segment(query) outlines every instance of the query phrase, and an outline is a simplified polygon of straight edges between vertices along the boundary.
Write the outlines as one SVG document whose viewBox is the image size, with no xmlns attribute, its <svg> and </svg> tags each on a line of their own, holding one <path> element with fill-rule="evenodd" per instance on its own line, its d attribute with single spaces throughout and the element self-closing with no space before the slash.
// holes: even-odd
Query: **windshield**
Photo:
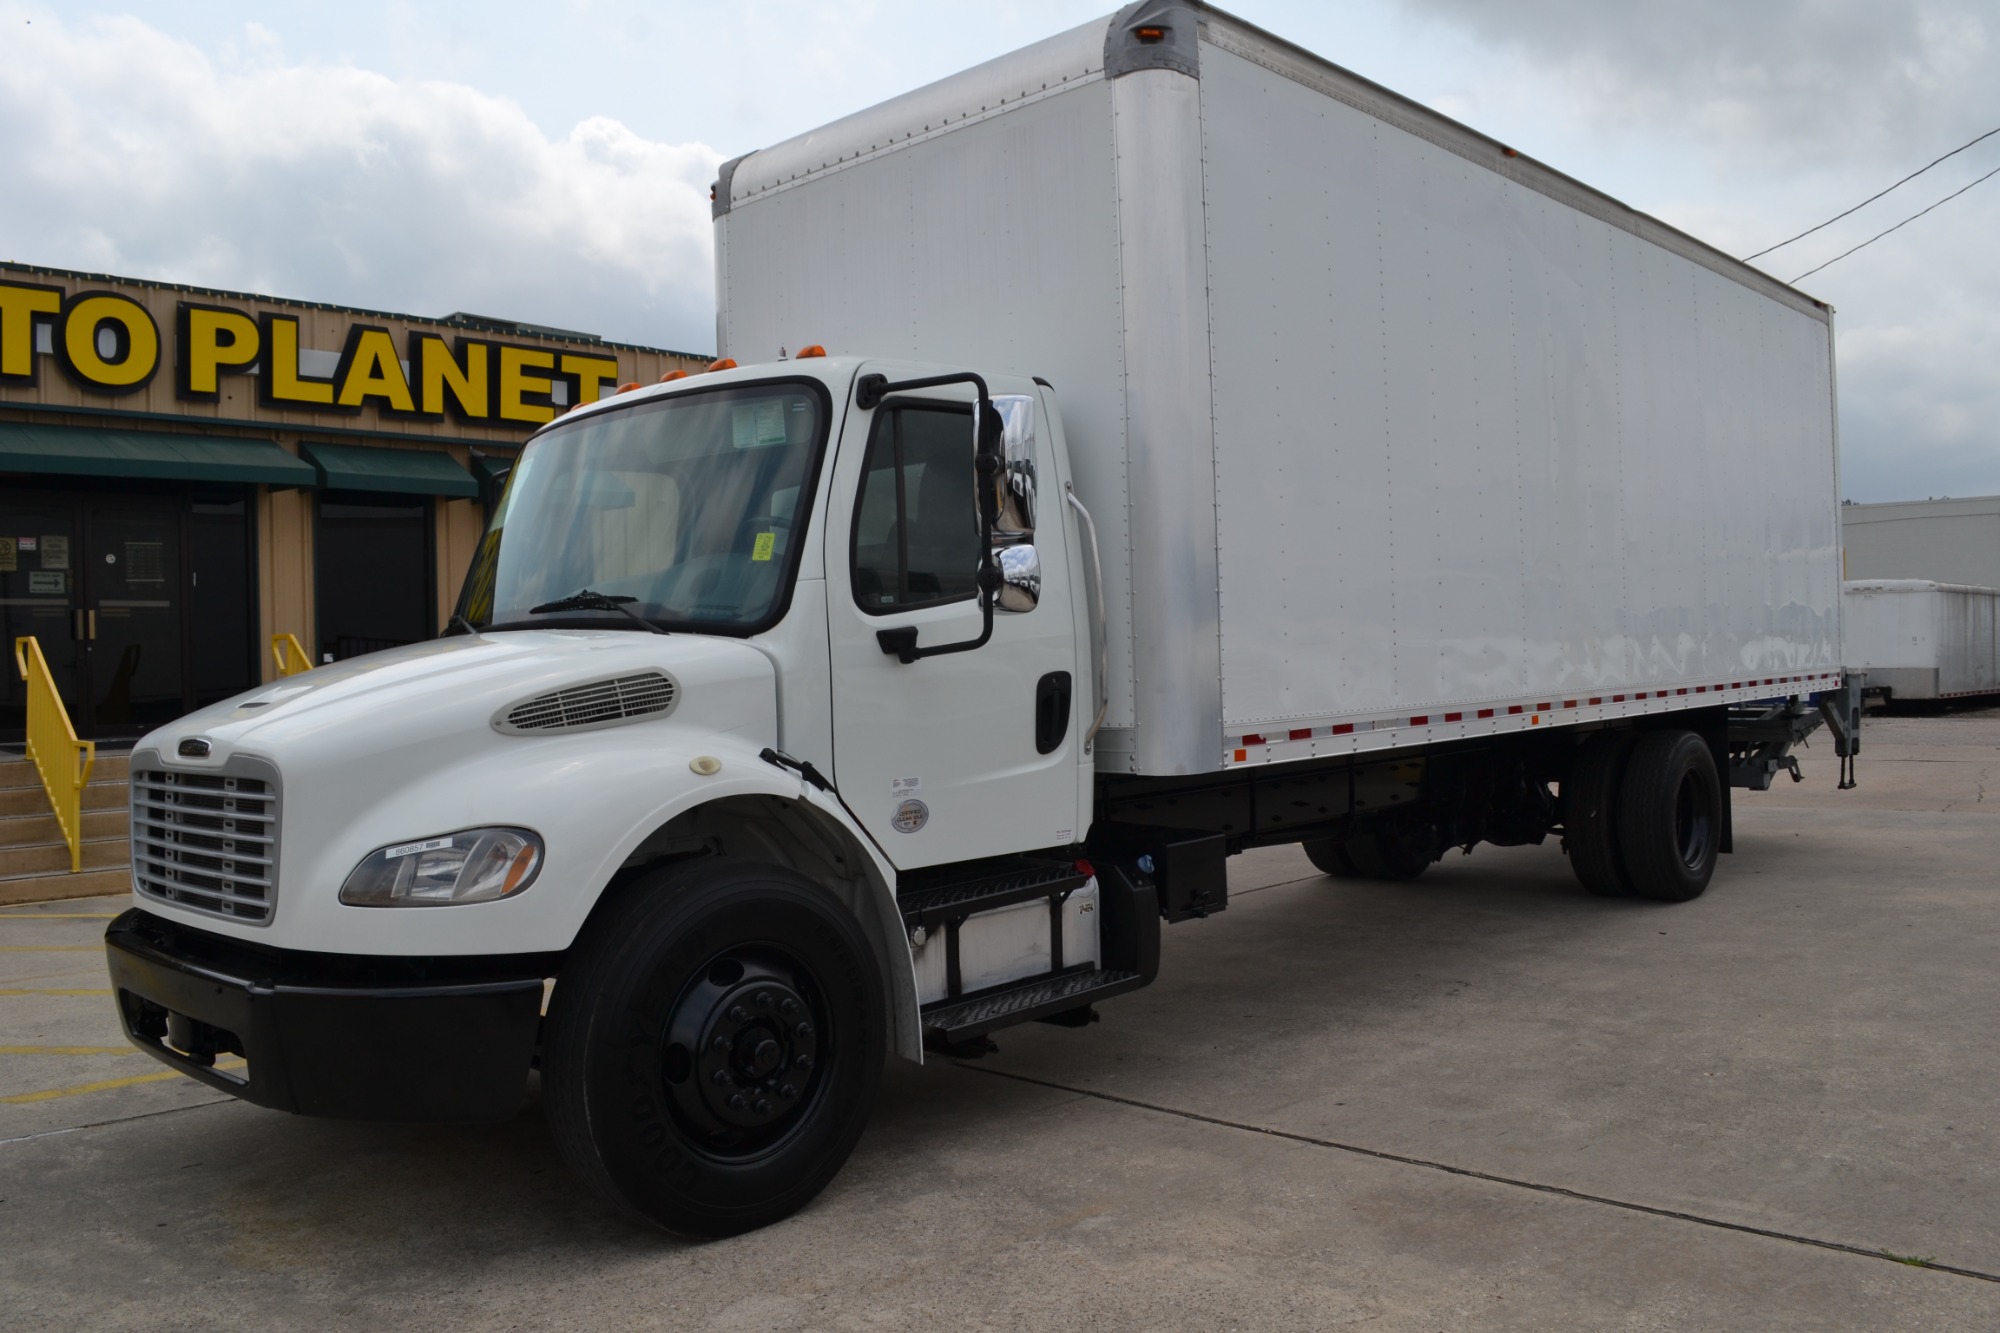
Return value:
<svg viewBox="0 0 2000 1333">
<path fill-rule="evenodd" d="M 466 581 L 459 612 L 475 628 L 520 628 L 589 622 L 622 628 L 642 628 L 615 610 L 586 606 L 534 615 L 530 609 L 590 592 L 629 602 L 630 610 L 660 626 L 742 634 L 766 629 L 785 609 L 826 428 L 827 397 L 817 382 L 789 381 L 670 396 L 586 417 L 530 441 L 516 465 Z"/>
</svg>

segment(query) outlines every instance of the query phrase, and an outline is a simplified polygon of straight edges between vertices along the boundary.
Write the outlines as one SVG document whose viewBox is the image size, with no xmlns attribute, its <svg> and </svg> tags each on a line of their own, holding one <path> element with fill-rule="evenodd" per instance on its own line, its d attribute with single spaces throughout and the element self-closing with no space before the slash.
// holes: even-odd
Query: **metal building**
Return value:
<svg viewBox="0 0 2000 1333">
<path fill-rule="evenodd" d="M 1844 505 L 1842 509 L 1845 551 L 1844 577 L 1849 580 L 1918 580 L 1992 588 L 2000 587 L 2000 496 Z"/>
</svg>

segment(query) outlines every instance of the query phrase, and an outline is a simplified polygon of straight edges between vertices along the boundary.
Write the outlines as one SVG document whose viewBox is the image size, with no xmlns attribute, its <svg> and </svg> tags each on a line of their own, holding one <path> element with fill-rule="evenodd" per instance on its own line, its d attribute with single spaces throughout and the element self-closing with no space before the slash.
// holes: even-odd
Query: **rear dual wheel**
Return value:
<svg viewBox="0 0 2000 1333">
<path fill-rule="evenodd" d="M 1680 902 L 1699 897 L 1712 879 L 1720 846 L 1724 796 L 1714 758 L 1705 740 L 1690 731 L 1664 731 L 1639 734 L 1603 732 L 1590 737 L 1579 750 L 1563 789 L 1565 842 L 1577 877 L 1594 895 Z"/>
<path fill-rule="evenodd" d="M 871 947 L 851 913 L 811 882 L 780 867 L 715 859 L 654 873 L 631 887 L 587 928 L 559 977 L 544 1029 L 544 1106 L 559 1150 L 597 1192 L 624 1213 L 691 1239 L 736 1235 L 781 1219 L 807 1203 L 839 1172 L 871 1111 L 885 1053 L 884 1001 Z"/>
</svg>

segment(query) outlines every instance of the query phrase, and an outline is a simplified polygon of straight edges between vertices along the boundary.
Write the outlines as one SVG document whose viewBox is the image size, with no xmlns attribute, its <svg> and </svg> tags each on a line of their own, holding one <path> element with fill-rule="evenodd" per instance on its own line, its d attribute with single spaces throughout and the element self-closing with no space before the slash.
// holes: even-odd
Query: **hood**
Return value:
<svg viewBox="0 0 2000 1333">
<path fill-rule="evenodd" d="M 737 640 L 682 634 L 552 629 L 463 636 L 421 642 L 330 665 L 277 681 L 185 716 L 145 737 L 137 748 L 152 748 L 170 762 L 196 767 L 223 763 L 231 754 L 246 753 L 284 763 L 311 751 L 373 749 L 385 755 L 453 737 L 484 744 L 502 739 L 494 723 L 522 702 L 557 691 L 651 671 L 664 672 L 676 686 L 672 708 L 626 725 L 655 725 L 669 717 L 734 730 L 761 725 L 773 713 L 774 671 L 763 653 Z M 180 742 L 206 740 L 208 756 L 180 756 Z M 514 731 L 507 739 L 524 744 L 532 737 Z"/>
</svg>

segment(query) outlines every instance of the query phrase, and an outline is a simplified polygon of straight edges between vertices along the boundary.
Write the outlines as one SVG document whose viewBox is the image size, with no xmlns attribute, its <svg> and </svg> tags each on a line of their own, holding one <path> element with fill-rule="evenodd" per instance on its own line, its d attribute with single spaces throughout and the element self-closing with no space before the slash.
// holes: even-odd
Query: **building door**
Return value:
<svg viewBox="0 0 2000 1333">
<path fill-rule="evenodd" d="M 430 503 L 423 497 L 334 492 L 319 499 L 315 552 L 318 643 L 322 661 L 340 660 L 428 638 L 434 633 Z"/>
<path fill-rule="evenodd" d="M 25 689 L 10 657 L 17 636 L 36 638 L 78 736 L 113 743 L 132 739 L 199 706 L 247 689 L 254 683 L 248 502 L 220 497 L 191 503 L 181 494 L 109 495 L 18 489 L 0 503 L 0 621 L 10 659 L 0 677 L 0 743 L 17 743 L 25 728 Z"/>
<path fill-rule="evenodd" d="M 135 738 L 187 711 L 184 639 L 183 503 L 121 499 L 84 505 L 84 539 L 80 564 L 89 726 L 99 738 Z"/>
<path fill-rule="evenodd" d="M 6 660 L 0 674 L 0 741 L 17 744 L 24 733 L 26 687 L 13 661 L 16 640 L 23 637 L 35 638 L 75 726 L 85 728 L 87 628 L 77 587 L 80 515 L 73 500 L 20 489 L 0 503 L 0 629 L 4 629 Z"/>
</svg>

